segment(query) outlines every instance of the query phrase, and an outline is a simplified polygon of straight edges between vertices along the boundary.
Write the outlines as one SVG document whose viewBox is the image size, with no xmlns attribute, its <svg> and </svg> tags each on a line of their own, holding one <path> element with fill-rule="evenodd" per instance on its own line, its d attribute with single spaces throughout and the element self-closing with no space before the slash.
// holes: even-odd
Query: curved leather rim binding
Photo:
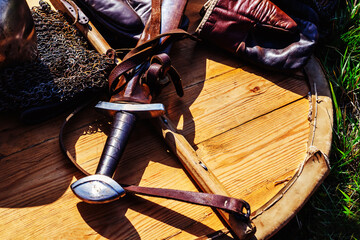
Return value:
<svg viewBox="0 0 360 240">
<path fill-rule="evenodd" d="M 330 171 L 330 164 L 327 156 L 330 152 L 332 139 L 333 113 L 333 109 L 330 89 L 322 68 L 318 60 L 312 57 L 304 69 L 309 81 L 311 88 L 311 97 L 312 117 L 309 137 L 307 155 L 305 159 L 299 166 L 295 174 L 292 178 L 273 198 L 260 208 L 252 213 L 251 219 L 257 227 L 257 231 L 255 235 L 254 239 L 267 239 L 271 237 L 290 221 L 300 210 L 328 175 Z"/>
</svg>

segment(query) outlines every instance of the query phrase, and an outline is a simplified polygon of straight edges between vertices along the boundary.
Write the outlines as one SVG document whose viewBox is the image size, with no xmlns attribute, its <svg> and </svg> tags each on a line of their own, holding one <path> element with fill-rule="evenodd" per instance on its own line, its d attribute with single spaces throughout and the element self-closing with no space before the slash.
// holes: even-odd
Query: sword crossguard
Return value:
<svg viewBox="0 0 360 240">
<path fill-rule="evenodd" d="M 95 107 L 99 109 L 115 111 L 122 111 L 131 113 L 135 115 L 140 118 L 153 118 L 161 116 L 165 114 L 165 108 L 163 104 L 159 103 L 144 104 L 134 103 L 125 103 L 109 102 L 99 101 Z"/>
</svg>

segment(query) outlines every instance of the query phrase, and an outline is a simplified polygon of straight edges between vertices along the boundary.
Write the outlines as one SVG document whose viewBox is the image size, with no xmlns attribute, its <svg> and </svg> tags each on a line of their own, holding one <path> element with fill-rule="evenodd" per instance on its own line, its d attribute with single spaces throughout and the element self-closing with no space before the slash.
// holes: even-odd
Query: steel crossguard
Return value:
<svg viewBox="0 0 360 240">
<path fill-rule="evenodd" d="M 112 126 L 111 132 L 106 141 L 98 166 L 94 175 L 87 176 L 75 182 L 70 186 L 76 196 L 85 202 L 92 203 L 104 203 L 113 201 L 118 199 L 125 195 L 125 190 L 112 178 L 115 172 L 116 168 L 123 153 L 132 130 L 135 124 L 136 118 L 143 118 L 158 117 L 165 114 L 165 109 L 163 104 L 158 103 L 150 104 L 124 103 L 99 102 L 95 107 L 100 109 L 116 111 Z"/>
</svg>

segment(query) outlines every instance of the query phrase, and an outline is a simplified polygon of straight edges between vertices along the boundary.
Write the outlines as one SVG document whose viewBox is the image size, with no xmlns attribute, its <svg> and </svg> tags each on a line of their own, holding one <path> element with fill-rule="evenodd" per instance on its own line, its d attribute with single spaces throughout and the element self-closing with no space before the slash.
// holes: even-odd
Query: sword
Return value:
<svg viewBox="0 0 360 240">
<path fill-rule="evenodd" d="M 112 177 L 127 144 L 131 131 L 135 124 L 136 119 L 140 117 L 158 117 L 164 114 L 165 110 L 163 104 L 151 104 L 152 96 L 148 86 L 140 82 L 142 76 L 146 71 L 150 71 L 151 62 L 145 61 L 144 63 L 142 57 L 138 62 L 134 56 L 138 53 L 136 48 L 125 56 L 121 66 L 115 67 L 110 75 L 109 80 L 110 89 L 113 93 L 110 102 L 102 102 L 98 103 L 97 108 L 110 110 L 114 115 L 111 132 L 107 139 L 95 174 L 83 178 L 73 183 L 71 188 L 75 195 L 84 201 L 90 203 L 104 203 L 116 200 L 125 195 L 125 190 Z M 145 26 L 145 30 L 140 39 L 137 46 L 140 46 L 151 38 L 159 35 L 160 31 L 159 27 L 155 27 L 154 22 L 160 22 L 161 12 L 161 0 L 152 0 L 152 10 L 150 20 Z M 171 30 L 178 27 L 187 1 L 179 1 L 179 3 L 172 3 L 168 2 L 166 6 L 170 4 L 176 6 L 171 8 L 178 13 L 173 22 L 173 26 L 168 26 Z M 148 55 L 151 56 L 158 53 L 156 50 L 149 49 Z M 152 43 L 156 44 L 160 42 L 160 37 L 149 43 L 150 48 Z M 168 69 L 161 74 L 165 75 Z M 125 64 L 127 59 L 130 64 Z M 158 61 L 162 61 L 160 55 Z M 126 74 L 131 75 L 131 77 L 124 75 Z M 147 59 L 147 54 L 143 59 Z M 140 52 L 139 56 L 142 56 Z"/>
<path fill-rule="evenodd" d="M 177 156 L 187 171 L 192 177 L 203 191 L 214 194 L 229 196 L 225 188 L 200 159 L 192 147 L 182 135 L 177 133 L 175 128 L 166 116 L 156 117 L 153 123 L 159 129 L 166 142 L 171 149 Z M 238 218 L 236 211 L 232 212 L 228 210 L 224 209 L 226 211 L 220 210 L 220 215 L 240 239 L 248 239 L 255 233 L 256 229 L 254 225 L 248 220 L 242 218 Z M 165 111 L 162 109 L 143 109 L 144 111 L 138 111 L 134 108 L 138 108 L 137 104 L 131 104 L 107 103 L 101 102 L 96 106 L 103 109 L 127 112 L 129 114 L 134 114 L 135 111 L 139 115 L 148 114 L 152 115 L 152 111 Z M 87 180 L 94 181 L 98 181 L 103 185 L 107 185 L 107 189 L 112 192 L 110 200 L 121 197 L 124 193 L 122 188 L 108 176 L 103 178 L 104 175 L 99 174 L 94 177 L 90 176 Z M 97 35 L 92 35 L 84 34 L 88 37 L 100 37 L 100 39 L 90 41 L 92 42 L 105 43 L 105 47 L 99 46 L 101 47 L 93 46 L 100 52 L 104 52 L 103 49 L 110 49 L 110 47 L 102 37 Z M 250 212 L 250 206 L 245 204 L 247 211 L 245 215 L 248 219 Z M 80 187 L 82 182 L 82 178 L 78 181 L 79 185 L 73 185 L 74 188 Z M 167 134 L 171 134 L 174 138 L 167 138 Z M 160 115 L 160 112 L 158 112 L 153 115 Z M 126 187 L 124 187 L 127 191 L 132 192 Z M 145 41 L 146 36 L 141 38 Z M 180 194 L 185 196 L 185 192 Z M 59 0 L 50 0 L 54 2 Z M 149 104 L 145 107 L 151 107 Z M 177 4 L 177 2 L 169 4 Z M 221 209 L 219 206 L 214 206 L 217 207 Z"/>
</svg>

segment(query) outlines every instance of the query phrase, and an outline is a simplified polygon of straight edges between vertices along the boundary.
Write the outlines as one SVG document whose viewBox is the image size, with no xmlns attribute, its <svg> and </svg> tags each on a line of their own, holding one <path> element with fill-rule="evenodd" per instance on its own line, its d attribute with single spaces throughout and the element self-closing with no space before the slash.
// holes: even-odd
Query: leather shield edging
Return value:
<svg viewBox="0 0 360 240">
<path fill-rule="evenodd" d="M 299 174 L 295 177 L 272 199 L 262 207 L 253 213 L 252 221 L 258 229 L 255 235 L 255 239 L 267 239 L 273 235 L 291 220 L 302 207 L 321 184 L 330 171 L 330 168 L 324 154 L 320 151 L 317 151 L 306 160 Z"/>
<path fill-rule="evenodd" d="M 306 159 L 300 165 L 297 171 L 292 178 L 277 195 L 260 208 L 253 212 L 251 219 L 257 228 L 257 231 L 253 239 L 267 239 L 271 237 L 292 219 L 326 178 L 330 171 L 330 164 L 327 156 L 330 152 L 332 139 L 333 115 L 333 109 L 330 89 L 322 68 L 318 60 L 312 57 L 304 69 L 309 81 L 312 95 L 310 103 L 311 107 L 311 114 L 310 131 L 308 143 L 308 151 Z"/>
</svg>

